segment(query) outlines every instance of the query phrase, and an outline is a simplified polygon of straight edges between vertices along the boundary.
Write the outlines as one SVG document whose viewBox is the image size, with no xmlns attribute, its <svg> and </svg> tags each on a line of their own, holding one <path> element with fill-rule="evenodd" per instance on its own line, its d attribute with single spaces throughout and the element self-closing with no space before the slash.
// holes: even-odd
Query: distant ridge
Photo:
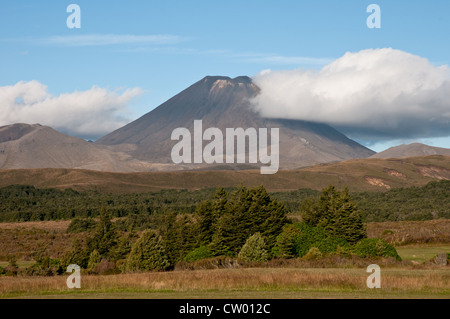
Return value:
<svg viewBox="0 0 450 319">
<path fill-rule="evenodd" d="M 413 143 L 411 144 L 405 144 L 393 147 L 390 148 L 384 151 L 371 156 L 371 158 L 381 158 L 385 159 L 392 158 L 401 158 L 421 156 L 434 155 L 439 155 L 450 156 L 450 149 L 430 146 L 424 144 L 418 143 Z"/>
<path fill-rule="evenodd" d="M 205 188 L 246 186 L 251 187 L 263 185 L 270 192 L 285 191 L 292 191 L 304 188 L 320 190 L 330 185 L 334 185 L 339 188 L 347 187 L 352 191 L 383 191 L 400 187 L 422 186 L 432 181 L 450 180 L 450 157 L 436 155 L 432 156 L 398 159 L 358 159 L 330 164 L 322 164 L 298 170 L 281 170 L 275 175 L 260 175 L 259 170 L 225 171 L 177 171 L 117 173 L 75 169 L 28 169 L 0 170 L 0 188 L 12 185 L 32 185 L 38 188 L 53 188 L 64 189 L 71 188 L 78 191 L 91 190 L 108 193 L 132 193 L 149 192 L 172 189 L 182 189 L 195 190 Z"/>
<path fill-rule="evenodd" d="M 123 153 L 112 151 L 79 138 L 69 136 L 56 131 L 50 127 L 37 124 L 32 125 L 19 123 L 11 125 L 0 127 L 0 169 L 43 168 L 78 168 L 103 171 L 116 171 L 129 172 L 138 170 L 140 163 L 130 158 L 130 156 Z"/>
</svg>

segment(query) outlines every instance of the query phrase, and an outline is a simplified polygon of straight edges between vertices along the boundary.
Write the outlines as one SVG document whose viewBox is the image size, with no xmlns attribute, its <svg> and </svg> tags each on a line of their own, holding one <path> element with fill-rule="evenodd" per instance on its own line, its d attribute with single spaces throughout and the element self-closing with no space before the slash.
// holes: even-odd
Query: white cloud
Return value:
<svg viewBox="0 0 450 319">
<path fill-rule="evenodd" d="M 328 123 L 358 138 L 390 138 L 450 136 L 450 69 L 447 65 L 433 66 L 427 59 L 398 50 L 386 48 L 365 50 L 354 53 L 349 53 L 318 70 L 265 71 L 254 77 L 254 81 L 261 89 L 261 93 L 253 101 L 256 110 L 260 111 L 263 116 L 270 117 L 296 119 Z"/>
<path fill-rule="evenodd" d="M 32 124 L 37 123 L 50 126 L 67 134 L 89 138 L 97 138 L 118 128 L 130 122 L 120 114 L 127 110 L 127 106 L 131 100 L 142 93 L 142 89 L 136 88 L 119 91 L 111 91 L 95 86 L 86 91 L 77 91 L 56 96 L 49 93 L 45 85 L 37 81 L 25 82 L 21 81 L 14 85 L 0 87 L 0 125 L 6 125 L 16 123 L 25 123 Z"/>
</svg>

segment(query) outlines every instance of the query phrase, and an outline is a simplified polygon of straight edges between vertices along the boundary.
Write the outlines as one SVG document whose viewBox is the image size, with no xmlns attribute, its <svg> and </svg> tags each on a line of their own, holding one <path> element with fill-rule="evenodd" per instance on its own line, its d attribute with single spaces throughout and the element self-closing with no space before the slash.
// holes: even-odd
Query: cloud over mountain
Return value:
<svg viewBox="0 0 450 319">
<path fill-rule="evenodd" d="M 450 135 L 450 69 L 447 65 L 435 66 L 426 59 L 406 52 L 389 48 L 364 50 L 354 53 L 349 52 L 319 70 L 313 70 L 263 71 L 252 79 L 260 87 L 261 93 L 252 100 L 254 107 L 265 117 L 296 119 L 319 122 L 330 124 L 354 137 L 368 140 L 373 139 L 415 137 L 437 137 Z"/>
<path fill-rule="evenodd" d="M 13 85 L 0 87 L 0 125 L 6 125 L 14 123 L 38 123 L 50 126 L 69 134 L 84 137 L 94 138 L 99 137 L 114 130 L 128 122 L 122 115 L 131 100 L 142 93 L 142 89 L 136 88 L 119 91 L 111 91 L 95 86 L 88 90 L 62 94 L 55 96 L 48 92 L 47 86 L 37 81 L 26 82 L 22 81 Z"/>
</svg>

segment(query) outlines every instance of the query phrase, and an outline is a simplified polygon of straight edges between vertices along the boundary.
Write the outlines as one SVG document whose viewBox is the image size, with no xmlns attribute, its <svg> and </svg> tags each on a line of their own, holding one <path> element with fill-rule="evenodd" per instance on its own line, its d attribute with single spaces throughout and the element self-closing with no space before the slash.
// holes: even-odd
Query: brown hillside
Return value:
<svg viewBox="0 0 450 319">
<path fill-rule="evenodd" d="M 249 187 L 263 185 L 270 191 L 281 191 L 294 190 L 302 188 L 321 189 L 331 184 L 341 187 L 347 186 L 353 191 L 384 191 L 391 188 L 414 186 L 422 186 L 433 180 L 450 179 L 450 157 L 442 156 L 421 157 L 400 159 L 360 159 L 331 164 L 324 164 L 297 170 L 280 170 L 276 175 L 261 175 L 259 170 L 235 171 L 189 171 L 167 172 L 117 173 L 70 169 L 34 169 L 0 170 L 0 187 L 17 184 L 33 185 L 40 188 L 72 188 L 78 190 L 95 189 L 102 192 L 123 193 L 157 191 L 163 189 L 187 189 L 191 190 L 217 186 L 231 187 L 241 184 Z"/>
</svg>

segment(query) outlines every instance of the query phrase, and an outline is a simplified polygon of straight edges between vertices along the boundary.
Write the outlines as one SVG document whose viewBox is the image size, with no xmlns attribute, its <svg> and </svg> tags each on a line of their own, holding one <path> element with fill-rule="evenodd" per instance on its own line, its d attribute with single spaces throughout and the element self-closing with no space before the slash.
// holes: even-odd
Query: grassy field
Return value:
<svg viewBox="0 0 450 319">
<path fill-rule="evenodd" d="M 50 277 L 0 277 L 0 297 L 7 298 L 144 298 L 279 298 L 287 299 L 292 298 L 450 298 L 450 269 L 443 267 L 434 269 L 394 268 L 381 269 L 381 289 L 370 289 L 365 285 L 368 274 L 364 268 L 344 269 L 318 269 L 268 268 L 200 270 L 194 271 L 177 271 L 158 273 L 125 274 L 105 276 L 82 276 L 81 283 L 82 289 L 71 290 L 66 287 L 66 276 Z"/>
<path fill-rule="evenodd" d="M 400 256 L 405 260 L 409 260 L 418 263 L 423 263 L 431 259 L 440 253 L 450 253 L 450 245 L 442 245 L 437 244 L 433 245 L 412 245 L 397 247 L 397 251 Z"/>
<path fill-rule="evenodd" d="M 66 287 L 67 275 L 51 277 L 7 276 L 0 276 L 0 298 L 134 298 L 184 298 L 278 298 L 282 299 L 301 298 L 439 298 L 450 299 L 450 266 L 440 267 L 425 262 L 441 252 L 450 252 L 450 243 L 445 241 L 436 243 L 432 240 L 448 238 L 441 235 L 447 231 L 450 223 L 447 219 L 439 221 L 369 223 L 367 226 L 369 237 L 392 236 L 392 242 L 410 243 L 396 246 L 398 252 L 403 259 L 403 263 L 386 266 L 381 265 L 382 289 L 369 289 L 365 286 L 368 275 L 365 267 L 351 266 L 347 268 L 305 268 L 304 264 L 282 266 L 275 268 L 249 268 L 202 270 L 181 270 L 159 273 L 121 274 L 105 276 L 97 275 L 82 275 L 82 289 L 71 290 Z M 18 254 L 17 263 L 21 269 L 33 265 L 32 255 L 40 246 L 46 246 L 52 257 L 59 257 L 70 244 L 74 236 L 81 238 L 87 234 L 70 234 L 64 233 L 69 221 L 52 222 L 0 223 L 0 250 L 5 257 L 9 253 Z M 0 266 L 6 267 L 8 263 L 4 257 L 0 262 Z M 385 230 L 391 230 L 394 234 L 383 235 Z M 398 240 L 403 237 L 410 238 L 406 241 Z"/>
</svg>

